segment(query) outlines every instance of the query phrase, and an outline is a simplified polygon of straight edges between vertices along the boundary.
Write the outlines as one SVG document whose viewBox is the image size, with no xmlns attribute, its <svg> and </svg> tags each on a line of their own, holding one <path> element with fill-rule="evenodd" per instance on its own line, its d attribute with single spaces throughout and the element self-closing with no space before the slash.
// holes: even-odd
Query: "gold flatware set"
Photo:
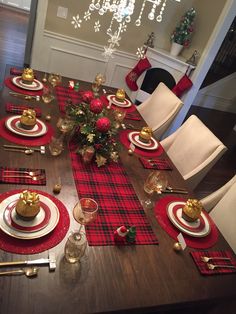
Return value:
<svg viewBox="0 0 236 314">
<path fill-rule="evenodd" d="M 41 99 L 42 98 L 38 95 L 33 96 L 29 95 L 27 95 L 15 92 L 9 91 L 9 94 L 12 96 L 25 99 L 26 100 L 33 100 L 40 101 Z"/>
<path fill-rule="evenodd" d="M 28 178 L 34 181 L 36 181 L 41 180 L 46 178 L 47 177 L 43 174 L 42 174 L 40 170 L 33 171 L 29 171 L 13 170 L 3 170 L 3 172 L 1 176 L 1 178 Z"/>
<path fill-rule="evenodd" d="M 207 264 L 206 265 L 209 270 L 213 270 L 217 268 L 229 268 L 236 269 L 236 266 L 233 265 L 231 259 L 227 257 L 212 257 L 202 256 L 201 255 L 200 260 Z M 221 264 L 213 264 L 208 262 L 210 261 L 214 261 L 212 260 L 227 261 L 231 264 L 225 264 L 219 265 Z"/>
<path fill-rule="evenodd" d="M 35 147 L 31 147 L 15 145 L 3 145 L 4 149 L 4 150 L 9 151 L 18 152 L 22 152 L 26 154 L 26 155 L 30 155 L 34 153 L 35 152 L 41 152 L 39 153 L 44 154 L 46 153 L 46 149 L 45 146 Z"/>
</svg>

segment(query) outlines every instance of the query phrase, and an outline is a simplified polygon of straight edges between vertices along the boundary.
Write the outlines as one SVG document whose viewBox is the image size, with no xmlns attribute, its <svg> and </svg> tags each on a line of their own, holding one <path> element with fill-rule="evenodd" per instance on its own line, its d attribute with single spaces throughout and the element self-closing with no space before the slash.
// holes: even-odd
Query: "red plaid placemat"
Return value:
<svg viewBox="0 0 236 314">
<path fill-rule="evenodd" d="M 40 108 L 35 108 L 25 105 L 16 105 L 12 103 L 11 104 L 10 102 L 5 104 L 5 108 L 6 112 L 11 113 L 17 114 L 21 115 L 23 111 L 24 110 L 28 109 L 32 109 L 35 110 L 37 118 L 38 117 L 40 117 L 42 113 Z"/>
<path fill-rule="evenodd" d="M 43 94 L 43 90 L 34 91 L 23 89 L 17 86 L 12 83 L 12 77 L 9 77 L 4 80 L 5 87 L 6 85 L 7 87 L 15 92 L 20 93 L 25 95 L 36 96 L 34 95 L 42 96 Z"/>
<path fill-rule="evenodd" d="M 160 159 L 156 158 L 150 160 L 143 158 L 139 158 L 139 159 L 142 164 L 144 168 L 149 169 L 166 170 L 172 170 L 172 168 L 168 160 L 164 159 Z"/>
<path fill-rule="evenodd" d="M 14 238 L 8 235 L 1 230 L 0 231 L 0 249 L 11 253 L 20 254 L 34 254 L 42 252 L 54 247 L 61 242 L 67 233 L 70 225 L 70 220 L 68 212 L 66 208 L 62 202 L 58 199 L 51 195 L 45 192 L 41 191 L 34 190 L 35 192 L 40 193 L 52 200 L 58 209 L 60 214 L 60 217 L 57 225 L 53 231 L 46 235 L 40 238 L 30 240 L 26 240 Z M 24 190 L 21 189 L 3 193 L 0 196 L 0 203 L 6 198 L 16 193 L 20 193 Z"/>
<path fill-rule="evenodd" d="M 123 110 L 127 112 L 125 113 L 129 113 L 133 112 L 137 110 L 135 105 L 133 103 L 130 107 L 126 108 L 118 107 L 112 104 L 111 107 L 112 109 L 116 109 L 119 108 L 121 110 Z M 109 102 L 106 95 L 102 95 L 100 98 L 104 105 L 107 106 L 109 105 Z"/>
<path fill-rule="evenodd" d="M 46 173 L 44 169 L 21 168 L 0 167 L 0 183 L 8 183 L 6 184 L 12 183 L 16 184 L 35 185 L 46 185 Z M 45 176 L 41 179 L 36 181 L 31 178 L 30 179 L 30 175 L 25 172 L 33 172 L 37 171 L 37 176 Z M 21 176 L 21 178 L 17 177 L 4 177 L 7 176 L 15 176 L 13 175 Z M 29 177 L 25 177 L 25 176 L 29 176 Z"/>
<path fill-rule="evenodd" d="M 195 252 L 190 252 L 190 254 L 195 262 L 197 267 L 201 274 L 206 275 L 225 274 L 230 273 L 234 273 L 236 272 L 236 259 L 233 255 L 231 251 L 193 251 Z M 231 261 L 217 259 L 213 260 L 210 260 L 209 263 L 216 265 L 221 265 L 232 266 L 232 264 L 235 268 L 216 268 L 213 270 L 208 269 L 207 264 L 207 263 L 202 261 L 201 258 L 202 256 L 211 257 L 226 257 L 231 259 Z"/>
<path fill-rule="evenodd" d="M 158 201 L 155 206 L 154 211 L 159 224 L 174 240 L 177 240 L 177 237 L 180 232 L 180 230 L 174 226 L 168 217 L 167 212 L 167 207 L 169 203 L 178 201 L 183 202 L 187 201 L 185 199 L 174 196 L 166 196 L 159 200 Z M 218 230 L 216 226 L 210 216 L 205 212 L 205 216 L 206 215 L 211 228 L 210 232 L 207 236 L 203 237 L 192 237 L 184 233 L 183 234 L 184 238 L 186 242 L 187 246 L 198 249 L 206 249 L 211 247 L 215 245 L 218 239 Z"/>
<path fill-rule="evenodd" d="M 132 185 L 123 167 L 120 163 L 112 163 L 103 167 L 98 168 L 95 163 L 87 164 L 86 165 L 82 162 L 80 157 L 73 151 L 74 148 L 71 143 L 70 147 L 72 164 L 77 191 L 80 198 L 85 197 L 93 198 L 97 201 L 99 208 L 97 220 L 90 225 L 86 226 L 86 233 L 88 241 L 90 245 L 113 245 L 115 244 L 113 235 L 115 230 L 122 225 L 129 226 L 136 226 L 137 232 L 135 244 L 158 244 L 158 241 L 148 221 L 144 211 L 140 204 Z"/>
<path fill-rule="evenodd" d="M 162 154 L 163 153 L 163 149 L 160 143 L 158 143 L 158 148 L 154 150 L 147 150 L 137 147 L 136 146 L 134 152 L 139 155 L 145 157 L 153 158 L 158 156 Z M 131 130 L 122 130 L 119 134 L 119 138 L 121 143 L 128 149 L 130 148 L 130 145 L 131 143 L 128 138 L 128 134 L 133 131 Z"/>
<path fill-rule="evenodd" d="M 66 109 L 67 101 L 70 100 L 74 105 L 82 100 L 81 92 L 76 92 L 76 91 L 69 88 L 69 87 L 58 86 L 55 88 L 56 92 L 57 101 L 58 103 L 60 112 L 65 113 L 65 107 Z"/>
<path fill-rule="evenodd" d="M 141 121 L 142 119 L 138 113 L 132 112 L 134 113 L 130 112 L 132 113 L 127 112 L 125 116 L 125 119 L 130 120 L 132 120 Z"/>
<path fill-rule="evenodd" d="M 54 133 L 54 131 L 51 125 L 50 124 L 46 124 L 48 129 L 47 133 L 41 136 L 37 137 L 27 137 L 19 135 L 16 134 L 12 132 L 5 127 L 5 120 L 9 117 L 7 117 L 0 120 L 0 136 L 11 142 L 21 145 L 28 146 L 39 146 L 48 144 L 51 140 L 52 137 Z"/>
</svg>

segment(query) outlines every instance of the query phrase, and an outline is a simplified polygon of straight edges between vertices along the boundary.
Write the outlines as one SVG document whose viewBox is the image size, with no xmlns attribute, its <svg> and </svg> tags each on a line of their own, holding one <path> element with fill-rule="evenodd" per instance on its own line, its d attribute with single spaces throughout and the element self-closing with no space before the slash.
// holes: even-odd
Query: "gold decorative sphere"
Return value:
<svg viewBox="0 0 236 314">
<path fill-rule="evenodd" d="M 180 243 L 179 242 L 175 242 L 177 243 L 174 243 L 173 249 L 178 252 L 181 251 L 182 251 L 182 247 Z"/>
</svg>

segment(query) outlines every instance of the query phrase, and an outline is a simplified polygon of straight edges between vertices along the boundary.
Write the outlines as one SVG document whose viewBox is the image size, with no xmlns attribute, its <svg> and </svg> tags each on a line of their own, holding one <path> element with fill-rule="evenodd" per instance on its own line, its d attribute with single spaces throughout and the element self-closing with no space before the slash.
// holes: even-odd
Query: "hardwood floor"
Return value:
<svg viewBox="0 0 236 314">
<path fill-rule="evenodd" d="M 234 114 L 215 110 L 192 106 L 190 109 L 186 118 L 192 114 L 197 115 L 209 128 L 228 148 L 228 150 L 212 169 L 195 190 L 196 197 L 200 198 L 205 196 L 217 189 L 229 180 L 236 172 L 236 131 L 233 131 L 233 128 L 236 124 L 236 115 Z M 23 13 L 0 6 L 0 83 L 4 76 L 5 69 L 5 65 L 8 64 L 19 66 L 23 66 L 24 60 L 24 52 L 29 15 L 27 13 Z"/>
<path fill-rule="evenodd" d="M 29 14 L 24 12 L 21 12 L 17 10 L 11 9 L 1 5 L 0 8 L 0 84 L 1 84 L 4 76 L 6 63 L 17 66 L 23 66 L 24 62 L 24 58 L 26 38 L 27 30 L 28 26 Z"/>
</svg>

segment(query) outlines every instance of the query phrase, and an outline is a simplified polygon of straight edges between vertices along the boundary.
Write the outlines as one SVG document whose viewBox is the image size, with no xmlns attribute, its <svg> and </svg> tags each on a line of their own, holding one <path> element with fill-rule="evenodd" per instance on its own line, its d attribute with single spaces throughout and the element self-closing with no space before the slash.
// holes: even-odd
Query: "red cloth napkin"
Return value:
<svg viewBox="0 0 236 314">
<path fill-rule="evenodd" d="M 17 86 L 12 83 L 12 79 L 13 78 L 9 77 L 4 80 L 4 83 L 7 87 L 15 92 L 23 94 L 23 95 L 36 96 L 36 95 L 41 96 L 43 95 L 43 90 L 34 91 L 23 89 Z"/>
<path fill-rule="evenodd" d="M 11 67 L 10 70 L 10 74 L 15 76 L 19 76 L 22 75 L 23 71 L 23 69 L 18 69 L 14 67 Z"/>
<path fill-rule="evenodd" d="M 164 159 L 155 158 L 151 159 L 151 161 L 147 159 L 143 158 L 139 158 L 139 159 L 142 164 L 144 168 L 149 169 L 166 170 L 172 170 L 172 168 L 168 160 Z"/>
<path fill-rule="evenodd" d="M 186 202 L 186 199 L 181 198 L 176 196 L 166 196 L 159 200 L 156 204 L 154 210 L 155 215 L 160 226 L 176 241 L 178 235 L 181 231 L 173 225 L 168 217 L 167 212 L 167 206 L 172 202 Z M 216 226 L 210 216 L 205 211 L 205 215 L 206 215 L 211 228 L 210 232 L 207 236 L 203 237 L 193 237 L 182 232 L 183 235 L 186 242 L 187 246 L 198 249 L 207 249 L 215 245 L 218 239 L 218 230 Z M 176 206 L 181 206 L 180 204 Z"/>
<path fill-rule="evenodd" d="M 37 118 L 38 117 L 40 117 L 42 113 L 40 108 L 35 108 L 25 105 L 16 105 L 12 103 L 8 102 L 10 103 L 6 103 L 5 106 L 6 112 L 10 113 L 19 114 L 19 115 L 22 114 L 23 110 L 30 109 L 31 109 L 35 110 Z"/>
<path fill-rule="evenodd" d="M 50 124 L 46 124 L 48 129 L 47 133 L 41 136 L 35 137 L 29 137 L 18 135 L 12 132 L 5 127 L 5 120 L 9 117 L 7 117 L 0 120 L 0 136 L 11 142 L 15 143 L 19 145 L 30 146 L 30 147 L 35 146 L 39 146 L 48 144 L 50 142 L 52 137 L 54 133 L 54 131 L 51 125 Z"/>
<path fill-rule="evenodd" d="M 213 270 L 209 270 L 207 266 L 207 263 L 202 261 L 201 258 L 202 256 L 211 257 L 226 257 L 231 259 L 231 261 L 221 260 L 212 260 L 208 262 L 215 265 L 232 265 L 236 267 L 236 259 L 233 255 L 231 251 L 193 251 L 195 252 L 190 252 L 190 254 L 195 262 L 197 267 L 201 274 L 206 275 L 224 274 L 236 272 L 236 268 L 216 268 Z"/>
<path fill-rule="evenodd" d="M 67 233 L 70 225 L 70 220 L 68 212 L 65 206 L 60 200 L 53 196 L 45 192 L 41 191 L 33 190 L 37 193 L 40 193 L 49 198 L 55 205 L 58 209 L 60 215 L 58 223 L 54 230 L 48 234 L 42 237 L 30 240 L 30 239 L 25 240 L 12 237 L 8 235 L 1 230 L 0 231 L 0 249 L 9 252 L 17 254 L 34 254 L 42 252 L 54 247 L 61 242 Z M 20 193 L 24 190 L 15 190 L 3 193 L 0 196 L 0 203 L 6 198 L 16 193 Z"/>
<path fill-rule="evenodd" d="M 158 241 L 155 235 L 135 192 L 127 174 L 121 163 L 111 163 L 102 167 L 98 168 L 95 162 L 85 165 L 78 154 L 74 152 L 77 147 L 77 145 L 70 143 L 70 153 L 75 182 L 79 198 L 80 197 L 89 197 L 95 199 L 99 205 L 98 216 L 95 221 L 86 227 L 86 235 L 90 246 L 91 245 L 115 245 L 114 236 L 114 232 L 119 227 L 123 225 L 127 226 L 136 226 L 137 233 L 136 240 L 134 244 L 138 245 L 149 244 L 158 244 Z M 124 245 L 129 244 L 127 242 L 122 244 Z"/>
<path fill-rule="evenodd" d="M 16 184 L 35 185 L 46 185 L 46 173 L 44 169 L 21 168 L 0 167 L 0 183 L 7 183 L 7 184 L 11 183 Z M 35 181 L 29 177 L 20 177 L 22 178 L 14 177 L 4 177 L 7 176 L 15 176 L 13 175 L 22 176 L 29 176 L 28 174 L 23 172 L 28 172 L 31 171 L 38 171 L 37 176 L 45 176 L 42 179 Z M 21 173 L 18 172 L 20 171 Z"/>
<path fill-rule="evenodd" d="M 162 154 L 163 153 L 163 149 L 160 143 L 158 143 L 158 148 L 154 150 L 147 150 L 137 147 L 135 147 L 134 152 L 135 153 L 141 156 L 145 157 L 154 158 Z M 133 131 L 131 130 L 122 130 L 119 134 L 119 138 L 121 143 L 128 149 L 130 148 L 130 145 L 131 143 L 128 138 L 128 134 Z"/>
</svg>

